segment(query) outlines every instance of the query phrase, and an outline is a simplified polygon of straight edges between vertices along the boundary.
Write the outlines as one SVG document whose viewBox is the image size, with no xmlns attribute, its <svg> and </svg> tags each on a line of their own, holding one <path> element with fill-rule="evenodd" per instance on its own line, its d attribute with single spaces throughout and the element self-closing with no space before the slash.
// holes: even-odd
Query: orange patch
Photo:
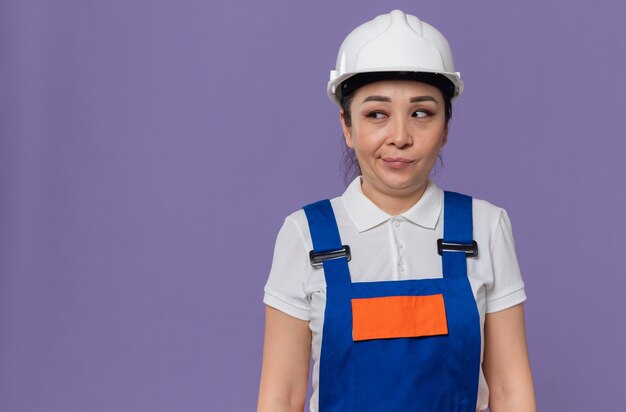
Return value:
<svg viewBox="0 0 626 412">
<path fill-rule="evenodd" d="M 444 301 L 442 294 L 423 296 L 398 296 L 352 299 L 353 331 L 353 341 L 376 339 L 443 335 L 448 333 Z"/>
</svg>

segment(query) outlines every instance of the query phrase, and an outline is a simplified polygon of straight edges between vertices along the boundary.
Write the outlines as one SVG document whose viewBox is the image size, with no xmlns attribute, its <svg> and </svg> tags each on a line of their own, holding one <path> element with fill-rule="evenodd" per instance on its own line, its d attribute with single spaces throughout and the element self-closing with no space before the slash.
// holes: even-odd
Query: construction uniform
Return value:
<svg viewBox="0 0 626 412">
<path fill-rule="evenodd" d="M 341 197 L 311 204 L 287 217 L 277 239 L 272 268 L 265 289 L 264 303 L 295 317 L 308 321 L 312 332 L 313 392 L 310 403 L 310 411 L 479 411 L 487 408 L 488 388 L 482 373 L 483 329 L 485 314 L 505 309 L 524 301 L 526 297 L 516 257 L 510 223 L 505 211 L 485 201 L 441 190 L 431 180 L 420 200 L 412 208 L 397 216 L 391 216 L 374 205 L 361 191 L 360 178 L 356 178 Z M 349 261 L 344 248 L 349 247 Z M 452 250 L 459 245 L 466 250 Z"/>
</svg>

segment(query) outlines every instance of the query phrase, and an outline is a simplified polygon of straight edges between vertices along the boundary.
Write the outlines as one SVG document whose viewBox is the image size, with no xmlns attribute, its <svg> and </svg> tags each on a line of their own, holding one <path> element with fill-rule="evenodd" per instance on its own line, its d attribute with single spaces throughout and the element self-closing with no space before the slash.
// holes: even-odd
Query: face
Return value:
<svg viewBox="0 0 626 412">
<path fill-rule="evenodd" d="M 389 80 L 368 84 L 356 90 L 351 105 L 351 125 L 347 127 L 342 110 L 341 115 L 342 127 L 347 146 L 354 150 L 362 173 L 362 191 L 371 198 L 383 196 L 408 197 L 417 194 L 421 195 L 427 184 L 430 173 L 435 164 L 441 149 L 447 142 L 447 127 L 445 119 L 445 104 L 441 90 L 431 85 L 415 81 L 399 80 Z"/>
</svg>

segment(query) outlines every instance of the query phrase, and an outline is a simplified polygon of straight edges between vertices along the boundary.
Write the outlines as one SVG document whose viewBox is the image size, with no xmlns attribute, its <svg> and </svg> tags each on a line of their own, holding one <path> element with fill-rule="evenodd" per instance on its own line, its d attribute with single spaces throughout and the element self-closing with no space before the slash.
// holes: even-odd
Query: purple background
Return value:
<svg viewBox="0 0 626 412">
<path fill-rule="evenodd" d="M 526 304 L 528 340 L 540 411 L 621 411 L 626 388 L 625 271 L 622 265 L 625 192 L 624 130 L 626 37 L 623 3 L 616 1 L 490 1 L 302 2 L 273 0 L 268 2 L 110 0 L 4 1 L 0 6 L 0 411 L 249 411 L 255 409 L 261 360 L 263 321 L 262 291 L 270 266 L 275 236 L 285 216 L 310 201 L 341 194 L 344 187 L 340 164 L 341 143 L 337 109 L 326 99 L 325 86 L 341 40 L 353 27 L 397 6 L 440 28 L 448 37 L 467 89 L 456 105 L 444 162 L 435 177 L 442 187 L 484 198 L 509 210 L 529 299 Z"/>
</svg>

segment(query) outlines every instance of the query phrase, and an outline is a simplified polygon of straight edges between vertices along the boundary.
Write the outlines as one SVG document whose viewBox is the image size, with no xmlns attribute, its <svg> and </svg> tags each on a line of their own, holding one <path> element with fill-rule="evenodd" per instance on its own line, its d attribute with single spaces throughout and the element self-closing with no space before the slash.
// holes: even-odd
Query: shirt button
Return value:
<svg viewBox="0 0 626 412">
<path fill-rule="evenodd" d="M 401 249 L 403 249 L 403 245 L 402 244 L 398 244 L 398 248 Z"/>
<path fill-rule="evenodd" d="M 397 220 L 395 221 L 394 222 L 395 227 L 399 227 L 400 225 L 400 221 Z"/>
</svg>

